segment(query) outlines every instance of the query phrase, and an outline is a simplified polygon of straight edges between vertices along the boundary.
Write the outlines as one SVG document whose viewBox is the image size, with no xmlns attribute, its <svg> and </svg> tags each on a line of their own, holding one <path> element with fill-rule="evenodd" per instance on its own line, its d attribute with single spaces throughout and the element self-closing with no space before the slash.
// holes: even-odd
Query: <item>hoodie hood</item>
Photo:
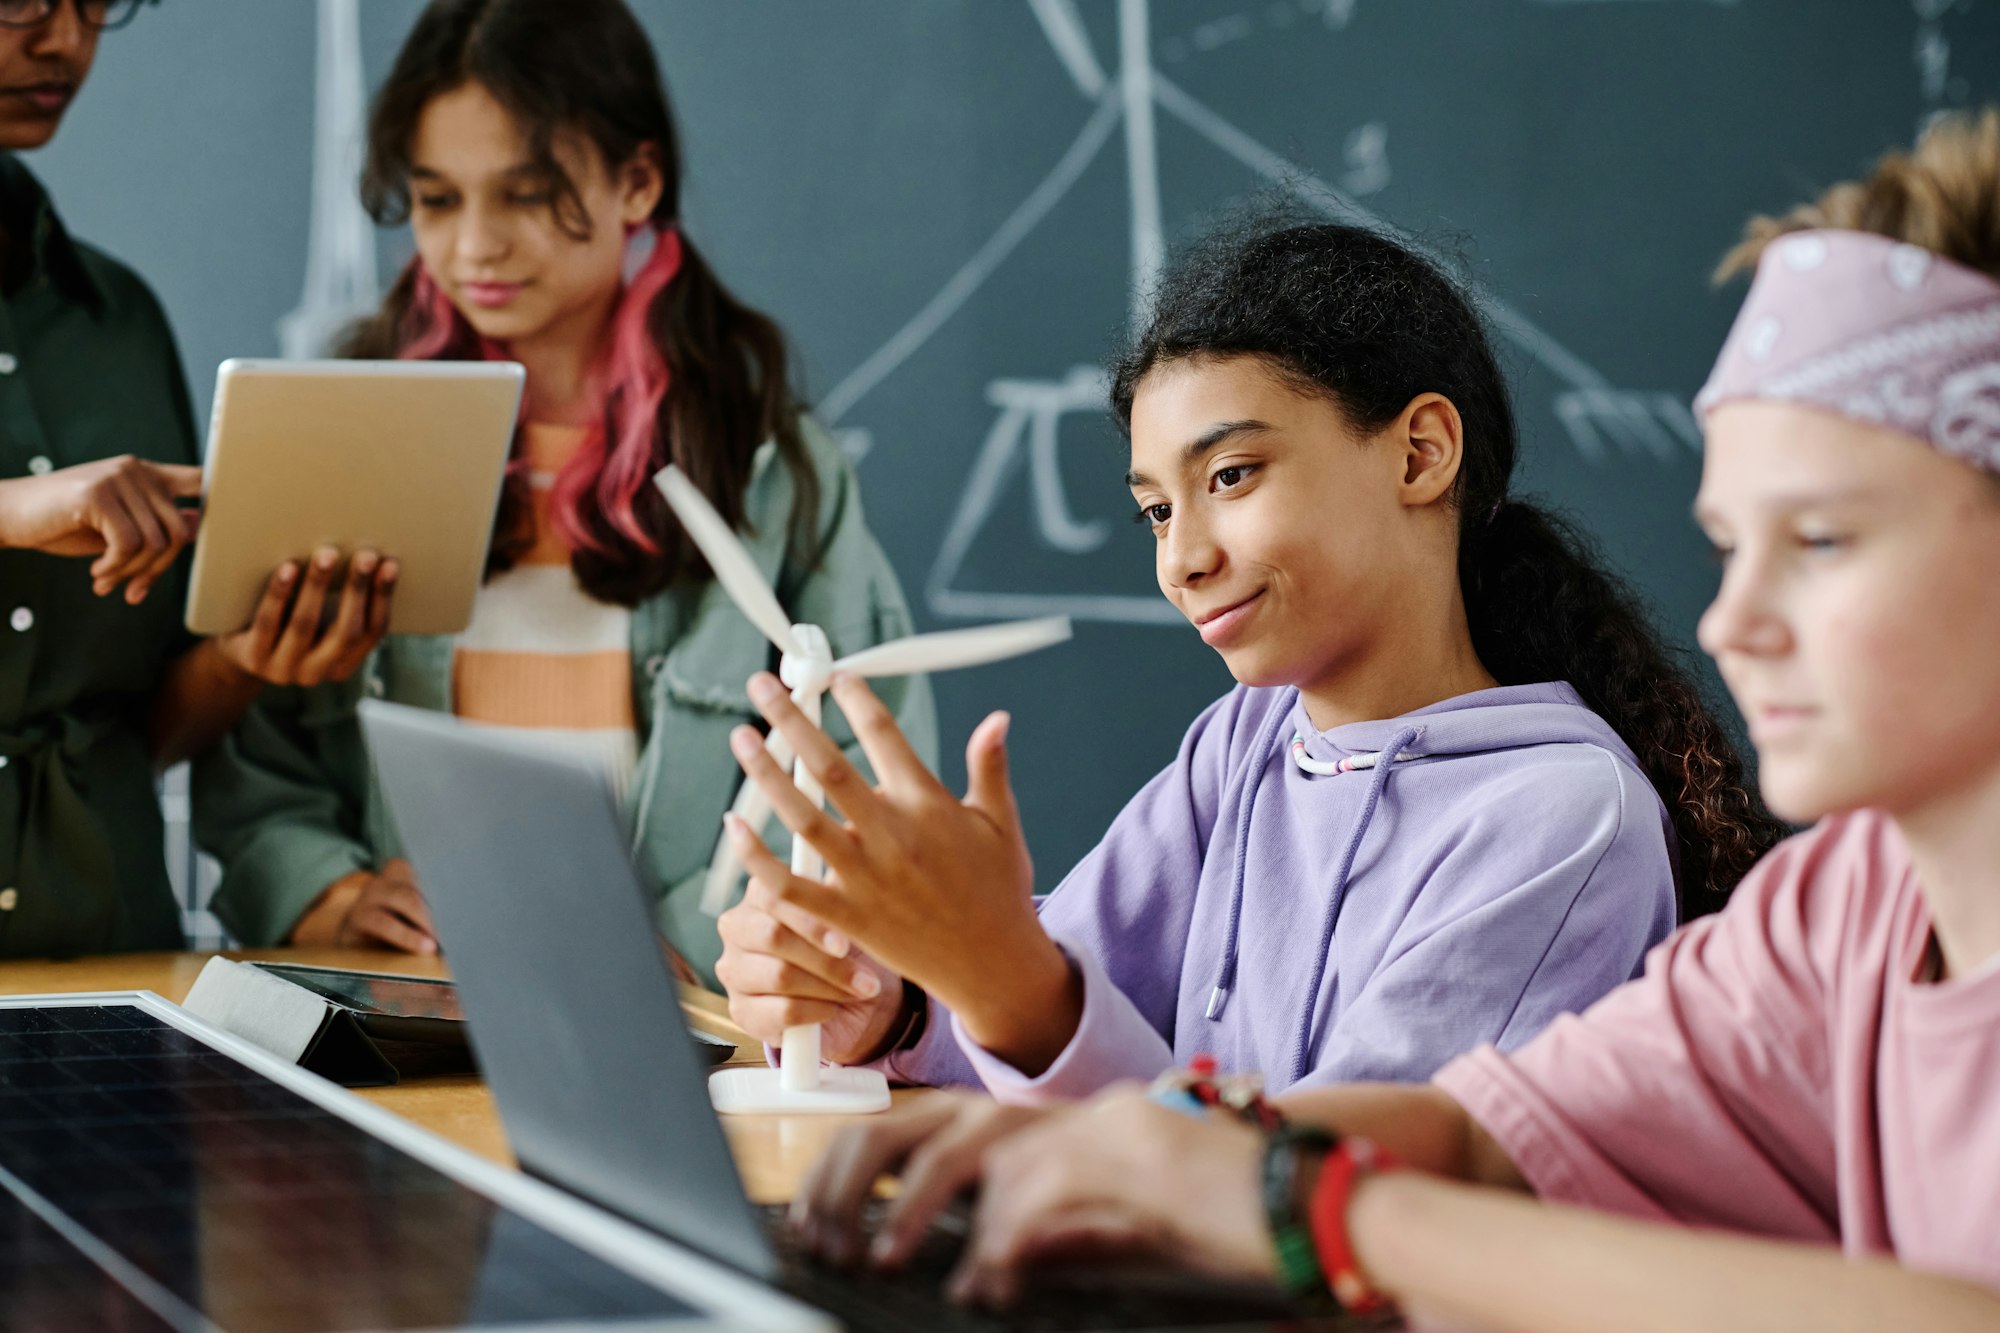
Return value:
<svg viewBox="0 0 2000 1333">
<path fill-rule="evenodd" d="M 1315 731 L 1296 692 L 1286 713 L 1291 735 L 1301 739 L 1305 756 L 1326 763 L 1381 753 L 1398 733 L 1414 727 L 1418 735 L 1403 748 L 1415 757 L 1429 758 L 1492 752 L 1546 744 L 1583 743 L 1606 749 L 1637 769 L 1637 757 L 1607 722 L 1588 708 L 1571 685 L 1561 681 L 1491 688 L 1451 698 L 1395 718 L 1351 723 L 1323 732 Z"/>
</svg>

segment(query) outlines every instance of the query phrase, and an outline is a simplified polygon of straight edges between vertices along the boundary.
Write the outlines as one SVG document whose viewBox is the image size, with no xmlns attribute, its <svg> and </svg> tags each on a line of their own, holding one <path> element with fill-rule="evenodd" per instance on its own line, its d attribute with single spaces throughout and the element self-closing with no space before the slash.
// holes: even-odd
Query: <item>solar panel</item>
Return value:
<svg viewBox="0 0 2000 1333">
<path fill-rule="evenodd" d="M 614 1327 L 686 1327 L 710 1314 L 611 1261 L 496 1193 L 477 1189 L 384 1137 L 321 1104 L 334 1090 L 310 1098 L 195 1033 L 200 1026 L 151 996 L 98 1003 L 0 1003 L 0 1328 L 237 1331 L 513 1327 L 606 1320 Z"/>
</svg>

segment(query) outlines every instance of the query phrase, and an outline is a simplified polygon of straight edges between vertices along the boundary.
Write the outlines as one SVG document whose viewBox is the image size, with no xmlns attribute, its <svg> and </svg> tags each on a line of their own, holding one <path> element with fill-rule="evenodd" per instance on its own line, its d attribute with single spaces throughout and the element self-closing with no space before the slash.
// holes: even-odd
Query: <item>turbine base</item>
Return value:
<svg viewBox="0 0 2000 1333">
<path fill-rule="evenodd" d="M 713 1106 L 722 1114 L 866 1114 L 889 1110 L 891 1100 L 886 1078 L 877 1070 L 828 1066 L 819 1071 L 818 1087 L 809 1091 L 785 1090 L 779 1068 L 736 1068 L 720 1070 L 710 1075 L 709 1088 Z"/>
</svg>

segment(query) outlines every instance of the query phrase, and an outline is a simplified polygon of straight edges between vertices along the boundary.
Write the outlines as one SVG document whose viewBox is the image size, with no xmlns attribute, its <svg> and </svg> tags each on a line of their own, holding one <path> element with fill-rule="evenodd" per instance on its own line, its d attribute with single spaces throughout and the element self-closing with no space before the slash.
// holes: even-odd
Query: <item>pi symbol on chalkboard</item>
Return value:
<svg viewBox="0 0 2000 1333">
<path fill-rule="evenodd" d="M 1072 510 L 1064 484 L 1060 455 L 1063 419 L 1080 413 L 1102 418 L 1107 413 L 1108 377 L 1101 367 L 1080 364 L 1059 379 L 997 378 L 988 383 L 985 396 L 998 412 L 983 441 L 925 587 L 928 604 L 937 614 L 971 617 L 1061 614 L 1135 623 L 1184 623 L 1172 606 L 1151 595 L 972 590 L 959 584 L 968 553 L 1024 470 L 1033 532 L 1045 546 L 1068 557 L 1085 556 L 1101 550 L 1111 538 L 1111 524 L 1102 517 L 1079 519 Z"/>
</svg>

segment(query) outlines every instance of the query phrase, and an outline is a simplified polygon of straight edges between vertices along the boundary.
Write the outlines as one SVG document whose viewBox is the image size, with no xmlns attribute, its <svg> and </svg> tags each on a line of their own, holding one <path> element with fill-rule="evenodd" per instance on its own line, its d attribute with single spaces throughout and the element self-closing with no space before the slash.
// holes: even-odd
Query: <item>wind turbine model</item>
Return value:
<svg viewBox="0 0 2000 1333">
<path fill-rule="evenodd" d="M 726 593 L 781 653 L 779 675 L 799 709 L 817 726 L 827 685 L 835 670 L 861 676 L 903 675 L 976 665 L 1021 655 L 1070 638 L 1069 618 L 1060 616 L 912 636 L 876 645 L 835 661 L 821 627 L 791 622 L 747 551 L 707 499 L 684 474 L 670 464 L 654 480 Z M 821 1068 L 819 1025 L 799 1025 L 784 1031 L 779 1069 L 730 1069 L 710 1076 L 711 1097 L 718 1110 L 726 1113 L 801 1112 L 852 1113 L 885 1110 L 891 1104 L 885 1077 L 874 1069 Z M 822 858 L 803 838 L 793 838 L 790 870 L 806 878 L 821 879 L 825 869 Z M 802 762 L 793 762 L 793 780 L 809 802 L 820 803 L 824 794 Z M 768 802 L 738 800 L 737 809 L 755 829 L 770 815 Z M 790 754 L 773 733 L 768 749 L 781 764 Z M 734 862 L 718 857 L 707 887 L 712 895 L 721 868 Z M 722 905 L 705 894 L 704 905 L 717 912 Z M 733 874 L 722 880 L 725 893 Z"/>
</svg>

